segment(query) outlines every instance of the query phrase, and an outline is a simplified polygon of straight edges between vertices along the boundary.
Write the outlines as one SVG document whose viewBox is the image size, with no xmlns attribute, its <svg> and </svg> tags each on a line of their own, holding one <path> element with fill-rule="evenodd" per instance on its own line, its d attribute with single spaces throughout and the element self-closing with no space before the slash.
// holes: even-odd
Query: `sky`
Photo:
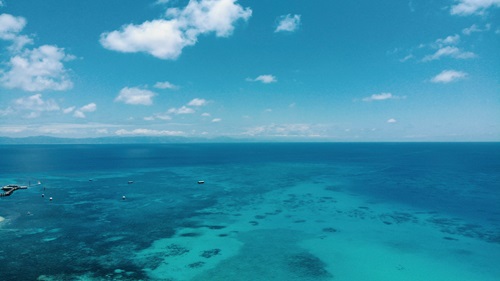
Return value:
<svg viewBox="0 0 500 281">
<path fill-rule="evenodd" d="M 0 0 L 0 137 L 46 136 L 72 138 L 152 136 L 210 138 L 224 137 L 261 140 L 362 141 L 500 141 L 500 0 L 382 0 L 378 1 L 286 0 L 255 1 L 217 0 L 88 0 L 84 1 L 44 0 Z"/>
</svg>

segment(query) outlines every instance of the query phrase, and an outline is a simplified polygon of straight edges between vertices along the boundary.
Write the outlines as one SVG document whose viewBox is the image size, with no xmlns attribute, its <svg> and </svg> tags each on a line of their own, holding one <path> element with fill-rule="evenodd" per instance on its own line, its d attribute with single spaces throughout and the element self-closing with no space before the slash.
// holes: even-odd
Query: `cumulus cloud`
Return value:
<svg viewBox="0 0 500 281">
<path fill-rule="evenodd" d="M 8 47 L 12 51 L 17 51 L 22 49 L 25 45 L 33 43 L 33 40 L 27 36 L 18 34 L 24 29 L 27 22 L 25 18 L 13 16 L 9 14 L 0 14 L 0 39 L 10 41 L 12 42 L 12 46 Z"/>
<path fill-rule="evenodd" d="M 33 43 L 33 39 L 25 35 L 20 34 L 28 22 L 22 17 L 18 17 L 8 14 L 0 14 L 0 39 L 13 43 L 8 47 L 11 57 L 9 61 L 3 63 L 7 68 L 0 70 L 0 84 L 4 87 L 12 89 L 17 88 L 30 92 L 50 90 L 63 91 L 72 88 L 73 84 L 69 78 L 68 71 L 64 66 L 62 62 L 74 59 L 74 56 L 66 54 L 63 49 L 52 45 L 43 45 L 37 48 L 31 49 L 24 48 L 27 45 Z"/>
<path fill-rule="evenodd" d="M 179 88 L 175 85 L 167 81 L 163 82 L 157 82 L 154 86 L 155 88 L 162 89 L 175 89 Z"/>
<path fill-rule="evenodd" d="M 462 31 L 462 33 L 465 35 L 471 35 L 473 33 L 480 32 L 484 31 L 475 24 L 472 25 L 470 27 L 466 28 L 465 27 Z"/>
<path fill-rule="evenodd" d="M 431 82 L 436 83 L 448 83 L 463 79 L 469 74 L 466 73 L 461 71 L 451 70 L 445 70 L 440 73 L 431 79 Z"/>
<path fill-rule="evenodd" d="M 36 94 L 31 96 L 17 99 L 14 102 L 16 108 L 25 110 L 42 111 L 56 111 L 60 109 L 57 103 L 52 99 L 47 100 L 43 100 L 43 99 L 41 94 Z"/>
<path fill-rule="evenodd" d="M 296 15 L 286 14 L 288 15 L 284 15 L 279 18 L 279 22 L 275 30 L 275 32 L 292 32 L 296 30 L 299 27 L 301 19 L 301 15 Z"/>
<path fill-rule="evenodd" d="M 73 116 L 79 118 L 86 118 L 86 117 L 85 113 L 89 112 L 93 112 L 96 111 L 97 107 L 95 103 L 91 103 L 81 107 L 77 110 L 75 110 Z"/>
<path fill-rule="evenodd" d="M 172 114 L 177 114 L 175 115 L 182 114 L 192 114 L 196 111 L 194 109 L 184 106 L 180 107 L 182 108 L 170 108 L 167 112 L 167 113 Z"/>
<path fill-rule="evenodd" d="M 460 36 L 457 34 L 453 35 L 452 35 L 445 37 L 447 38 L 441 38 L 436 40 L 436 44 L 441 47 L 444 45 L 456 45 L 460 40 Z"/>
<path fill-rule="evenodd" d="M 409 60 L 414 58 L 414 55 L 412 54 L 408 54 L 408 55 L 398 60 L 401 62 L 405 62 Z"/>
<path fill-rule="evenodd" d="M 270 124 L 272 125 L 258 126 L 247 129 L 242 135 L 259 136 L 268 136 L 291 137 L 317 137 L 320 135 L 316 132 L 319 126 L 315 126 L 308 124 L 280 124 L 282 125 Z"/>
<path fill-rule="evenodd" d="M 387 120 L 387 123 L 395 123 L 398 121 L 396 119 L 392 118 L 391 118 Z"/>
<path fill-rule="evenodd" d="M 449 57 L 459 59 L 466 59 L 475 58 L 476 54 L 472 52 L 464 51 L 463 51 L 458 48 L 454 46 L 447 46 L 441 48 L 437 50 L 434 54 L 425 56 L 423 59 L 424 62 L 430 61 L 437 60 L 443 57 Z"/>
<path fill-rule="evenodd" d="M 125 25 L 121 29 L 101 34 L 100 38 L 100 42 L 103 47 L 111 50 L 128 53 L 144 52 L 161 59 L 175 59 L 179 57 L 184 47 L 195 45 L 200 35 L 214 33 L 218 37 L 229 37 L 233 32 L 235 23 L 239 20 L 248 20 L 252 13 L 251 8 L 244 8 L 238 4 L 235 4 L 236 0 L 190 0 L 186 7 L 182 9 L 176 8 L 169 8 L 166 12 L 166 18 L 147 21 L 139 25 L 131 24 Z"/>
<path fill-rule="evenodd" d="M 74 106 L 73 106 L 63 109 L 63 113 L 66 114 L 68 114 L 74 111 L 76 107 Z"/>
<path fill-rule="evenodd" d="M 2 74 L 0 78 L 1 84 L 7 88 L 18 88 L 27 91 L 39 91 L 50 90 L 61 91 L 70 89 L 73 85 L 68 76 L 68 71 L 64 68 L 63 61 L 75 58 L 66 54 L 63 49 L 50 45 L 44 45 L 32 50 L 26 50 L 20 54 L 12 57 L 7 65 L 10 69 Z"/>
<path fill-rule="evenodd" d="M 123 136 L 135 136 L 139 135 L 148 136 L 180 136 L 185 135 L 185 133 L 181 131 L 156 130 L 148 129 L 138 129 L 130 130 L 120 129 L 115 132 L 116 135 Z"/>
<path fill-rule="evenodd" d="M 22 31 L 26 24 L 26 20 L 22 17 L 18 17 L 8 14 L 1 14 L 0 17 L 0 38 L 4 40 L 11 40 L 15 37 L 16 37 L 18 33 Z"/>
<path fill-rule="evenodd" d="M 147 121 L 160 120 L 167 121 L 172 119 L 169 115 L 161 114 L 154 114 L 154 115 L 142 118 Z"/>
<path fill-rule="evenodd" d="M 122 89 L 121 89 L 118 96 L 115 98 L 115 102 L 123 102 L 127 104 L 136 105 L 152 105 L 153 103 L 152 98 L 157 94 L 153 92 L 152 91 L 135 87 L 126 87 Z"/>
<path fill-rule="evenodd" d="M 6 116 L 11 114 L 15 112 L 14 111 L 11 107 L 7 107 L 6 109 L 0 109 L 0 116 Z"/>
<path fill-rule="evenodd" d="M 27 126 L 3 126 L 5 127 L 0 126 L 0 133 L 9 135 L 17 133 L 25 132 L 28 128 Z"/>
<path fill-rule="evenodd" d="M 377 101 L 379 101 L 391 99 L 400 99 L 405 97 L 402 97 L 396 96 L 391 93 L 381 93 L 379 94 L 372 94 L 371 96 L 363 98 L 362 100 L 366 102 Z"/>
<path fill-rule="evenodd" d="M 52 99 L 44 100 L 41 94 L 37 94 L 27 97 L 20 98 L 13 101 L 13 106 L 8 108 L 5 111 L 5 113 L 12 114 L 18 112 L 31 111 L 23 116 L 26 118 L 36 118 L 40 116 L 44 112 L 56 111 L 60 110 L 60 108 L 56 101 Z M 0 115 L 6 115 L 1 113 L 0 111 Z"/>
<path fill-rule="evenodd" d="M 479 15 L 483 14 L 488 9 L 492 7 L 500 7 L 500 0 L 458 0 L 458 3 L 452 6 L 450 12 L 454 15 L 462 15 L 460 16 L 475 15 L 473 14 Z"/>
<path fill-rule="evenodd" d="M 253 79 L 251 78 L 247 78 L 246 81 L 253 82 L 261 82 L 265 84 L 267 84 L 277 82 L 277 78 L 275 76 L 271 75 L 267 74 L 269 75 L 261 75 Z"/>
<path fill-rule="evenodd" d="M 2 127 L 0 124 L 0 133 L 10 131 L 13 133 L 24 133 L 24 135 L 45 135 L 49 134 L 54 135 L 59 135 L 66 136 L 70 135 L 78 137 L 88 136 L 90 132 L 92 134 L 98 131 L 102 131 L 118 126 L 114 124 L 90 123 L 49 123 L 43 125 L 37 124 L 33 124 L 20 126 L 16 126 Z"/>
<path fill-rule="evenodd" d="M 188 103 L 188 106 L 193 106 L 198 107 L 203 106 L 207 104 L 207 101 L 204 99 L 196 98 L 192 100 Z"/>
<path fill-rule="evenodd" d="M 80 110 L 80 111 L 87 112 L 92 112 L 96 111 L 97 107 L 95 103 L 91 103 L 81 107 Z"/>
<path fill-rule="evenodd" d="M 24 118 L 36 118 L 42 115 L 43 112 L 47 112 L 56 111 L 60 110 L 59 106 L 55 100 L 51 99 L 44 100 L 41 94 L 36 94 L 31 96 L 19 98 L 12 101 L 12 106 L 7 107 L 5 110 L 0 110 L 0 116 L 4 116 L 14 114 L 22 113 Z M 30 111 L 27 114 L 26 111 Z"/>
<path fill-rule="evenodd" d="M 214 120 L 213 118 L 211 122 L 213 123 L 217 123 L 222 121 L 222 119 L 220 118 L 214 118 Z"/>
</svg>

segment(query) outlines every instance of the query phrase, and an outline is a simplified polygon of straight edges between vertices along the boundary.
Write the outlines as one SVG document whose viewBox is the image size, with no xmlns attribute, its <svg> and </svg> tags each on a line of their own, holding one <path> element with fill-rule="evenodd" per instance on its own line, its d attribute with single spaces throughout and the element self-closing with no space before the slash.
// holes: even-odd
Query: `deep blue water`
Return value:
<svg viewBox="0 0 500 281">
<path fill-rule="evenodd" d="M 34 280 L 43 274 L 57 280 L 69 280 L 85 273 L 93 278 L 120 278 L 124 280 L 153 279 L 144 269 L 145 265 L 133 259 L 124 258 L 149 247 L 155 240 L 176 236 L 182 228 L 205 227 L 200 221 L 207 219 L 207 210 L 220 207 L 222 202 L 231 202 L 230 206 L 248 206 L 258 199 L 277 190 L 284 190 L 298 183 L 322 185 L 327 192 L 347 194 L 360 198 L 370 204 L 387 204 L 415 210 L 415 216 L 421 213 L 430 214 L 431 218 L 419 218 L 419 225 L 434 224 L 443 234 L 476 239 L 494 246 L 492 255 L 500 255 L 497 251 L 500 241 L 500 143 L 246 143 L 240 144 L 56 145 L 12 145 L 0 146 L 0 184 L 36 182 L 40 180 L 42 185 L 19 191 L 0 200 L 0 216 L 6 219 L 0 223 L 0 233 L 3 241 L 0 245 L 0 280 Z M 334 273 L 314 277 L 313 273 L 306 271 L 313 275 L 307 278 L 295 272 L 283 275 L 300 280 L 328 280 Z M 203 190 L 195 182 L 201 179 L 206 180 Z M 130 274 L 115 273 L 117 267 Z M 310 265 L 318 258 L 302 262 Z M 55 198 L 52 202 L 47 201 L 48 196 Z M 281 212 L 284 206 L 275 207 Z M 120 199 L 126 194 L 127 200 Z"/>
</svg>

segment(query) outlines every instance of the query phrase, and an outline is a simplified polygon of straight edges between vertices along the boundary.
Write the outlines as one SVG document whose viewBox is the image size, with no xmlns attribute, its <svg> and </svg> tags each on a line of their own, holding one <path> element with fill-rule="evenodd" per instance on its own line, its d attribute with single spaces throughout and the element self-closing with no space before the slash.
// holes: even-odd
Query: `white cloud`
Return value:
<svg viewBox="0 0 500 281">
<path fill-rule="evenodd" d="M 405 62 L 415 57 L 414 56 L 413 54 L 412 54 L 410 54 L 408 55 L 398 61 L 402 62 Z"/>
<path fill-rule="evenodd" d="M 284 124 L 280 125 L 272 124 L 270 125 L 252 127 L 242 134 L 244 135 L 257 136 L 259 135 L 264 136 L 294 137 L 317 137 L 321 135 L 316 132 L 319 127 L 308 124 Z"/>
<path fill-rule="evenodd" d="M 275 76 L 271 75 L 260 75 L 254 79 L 250 78 L 247 78 L 246 81 L 253 82 L 261 82 L 265 84 L 267 84 L 277 82 L 277 80 Z"/>
<path fill-rule="evenodd" d="M 425 56 L 422 61 L 430 61 L 439 59 L 442 57 L 450 57 L 458 59 L 468 59 L 476 57 L 476 56 L 477 55 L 472 52 L 463 51 L 456 47 L 452 46 L 448 46 L 440 48 L 434 54 Z"/>
<path fill-rule="evenodd" d="M 0 17 L 0 38 L 4 40 L 11 40 L 15 37 L 16 37 L 18 33 L 22 31 L 26 24 L 26 20 L 22 17 L 16 17 L 9 14 L 1 14 Z"/>
<path fill-rule="evenodd" d="M 179 88 L 175 85 L 167 81 L 163 82 L 157 82 L 154 86 L 155 88 L 164 89 L 175 89 Z"/>
<path fill-rule="evenodd" d="M 23 98 L 15 99 L 14 103 L 17 109 L 37 111 L 39 112 L 44 111 L 56 111 L 60 109 L 57 103 L 52 99 L 47 100 L 43 100 L 41 94 L 36 94 L 31 96 Z"/>
<path fill-rule="evenodd" d="M 363 98 L 362 100 L 366 102 L 377 101 L 392 99 L 401 99 L 405 97 L 401 97 L 397 96 L 391 94 L 393 93 L 381 93 L 379 94 L 372 94 L 371 96 Z"/>
<path fill-rule="evenodd" d="M 457 34 L 453 35 L 451 35 L 446 37 L 446 38 L 441 39 L 437 39 L 436 42 L 438 45 L 438 46 L 442 47 L 444 45 L 456 45 L 460 40 L 460 36 Z"/>
<path fill-rule="evenodd" d="M 9 88 L 19 88 L 26 91 L 40 91 L 49 90 L 62 91 L 72 88 L 73 84 L 68 77 L 68 72 L 64 67 L 62 62 L 73 57 L 65 54 L 63 49 L 50 45 L 44 45 L 32 50 L 26 50 L 20 54 L 12 57 L 7 65 L 11 68 L 1 74 L 0 81 L 3 86 Z"/>
<path fill-rule="evenodd" d="M 192 108 L 189 108 L 185 106 L 180 107 L 182 108 L 170 108 L 167 112 L 167 113 L 172 114 L 191 114 L 195 112 Z"/>
<path fill-rule="evenodd" d="M 145 89 L 142 89 L 134 87 L 128 88 L 130 87 L 126 87 L 122 89 L 121 89 L 119 94 L 115 99 L 116 102 L 123 102 L 127 104 L 136 105 L 149 105 L 153 104 L 152 99 L 157 94 L 153 92 Z"/>
<path fill-rule="evenodd" d="M 211 122 L 213 123 L 217 123 L 222 121 L 222 119 L 220 118 L 214 118 L 214 120 L 213 118 Z"/>
<path fill-rule="evenodd" d="M 92 103 L 88 104 L 84 106 L 82 106 L 79 110 L 83 112 L 92 112 L 96 111 L 97 107 L 95 103 Z"/>
<path fill-rule="evenodd" d="M 281 32 L 285 31 L 288 32 L 292 32 L 296 30 L 299 27 L 301 19 L 301 15 L 294 15 L 288 14 L 280 17 L 279 20 L 278 26 L 276 27 L 275 32 Z"/>
<path fill-rule="evenodd" d="M 135 135 L 135 136 L 139 135 L 150 136 L 180 136 L 185 135 L 185 133 L 181 131 L 176 131 L 160 130 L 142 129 L 138 129 L 130 130 L 120 129 L 115 132 L 116 135 L 123 136 L 130 136 Z"/>
<path fill-rule="evenodd" d="M 192 100 L 188 103 L 188 106 L 193 106 L 198 107 L 203 106 L 207 104 L 207 101 L 204 99 L 196 98 Z"/>
<path fill-rule="evenodd" d="M 147 121 L 149 121 L 158 120 L 156 119 L 167 121 L 173 119 L 169 116 L 164 114 L 155 114 L 152 116 L 144 117 L 143 119 Z"/>
<path fill-rule="evenodd" d="M 209 113 L 202 113 L 201 116 L 204 117 L 209 117 L 212 115 Z"/>
<path fill-rule="evenodd" d="M 387 123 L 395 123 L 398 121 L 396 119 L 392 118 L 391 118 L 387 120 Z"/>
<path fill-rule="evenodd" d="M 70 113 L 74 111 L 76 107 L 74 106 L 73 106 L 63 109 L 63 113 L 66 114 Z"/>
<path fill-rule="evenodd" d="M 448 83 L 463 79 L 469 74 L 466 73 L 461 71 L 449 70 L 445 70 L 440 73 L 431 79 L 431 82 L 436 83 Z"/>
<path fill-rule="evenodd" d="M 12 46 L 8 47 L 10 51 L 18 51 L 22 49 L 25 45 L 33 43 L 33 40 L 27 36 L 23 35 L 18 35 L 24 28 L 26 24 L 25 18 L 21 17 L 16 17 L 9 14 L 0 14 L 0 39 L 6 40 L 8 41 L 12 41 Z"/>
<path fill-rule="evenodd" d="M 458 4 L 451 7 L 451 14 L 456 15 L 461 15 L 463 16 L 476 14 L 479 15 L 484 14 L 485 11 L 491 7 L 500 7 L 500 0 L 458 0 Z"/>
<path fill-rule="evenodd" d="M 471 35 L 473 33 L 478 32 L 482 32 L 483 30 L 479 28 L 476 24 L 474 24 L 467 28 L 464 28 L 462 31 L 463 34 L 467 35 Z"/>
<path fill-rule="evenodd" d="M 0 109 L 0 116 L 6 116 L 14 113 L 14 109 L 13 111 L 12 107 L 8 107 L 4 110 Z"/>
<path fill-rule="evenodd" d="M 8 126 L 4 127 L 0 126 L 0 133 L 9 135 L 11 134 L 24 132 L 28 130 L 28 127 L 26 126 Z"/>
<path fill-rule="evenodd" d="M 169 0 L 158 0 L 154 3 L 157 5 L 160 5 L 169 3 L 171 1 Z"/>
<path fill-rule="evenodd" d="M 73 116 L 79 118 L 86 118 L 85 112 L 92 112 L 96 111 L 97 107 L 95 103 L 91 103 L 81 107 L 77 110 L 75 110 Z"/>
<path fill-rule="evenodd" d="M 44 100 L 41 94 L 37 94 L 27 97 L 20 98 L 13 101 L 13 107 L 9 107 L 5 110 L 0 112 L 0 116 L 4 116 L 8 114 L 14 114 L 18 112 L 31 111 L 25 115 L 24 114 L 24 118 L 36 118 L 40 117 L 43 112 L 57 111 L 60 110 L 59 106 L 56 101 L 52 99 Z"/>
<path fill-rule="evenodd" d="M 245 21 L 249 19 L 252 13 L 251 8 L 245 8 L 235 3 L 237 0 L 201 0 L 199 1 L 191 0 L 186 7 L 182 9 L 176 8 L 171 8 L 166 11 L 166 15 L 167 19 L 159 19 L 145 22 L 139 25 L 131 24 L 125 25 L 121 29 L 101 34 L 100 41 L 101 45 L 106 48 L 111 50 L 128 53 L 144 52 L 161 59 L 175 59 L 180 56 L 184 47 L 195 45 L 199 35 L 213 33 L 219 37 L 227 37 L 231 35 L 234 29 L 234 24 L 241 19 Z"/>
<path fill-rule="evenodd" d="M 82 111 L 78 110 L 76 110 L 73 115 L 74 117 L 79 118 L 86 118 L 85 112 L 84 114 Z"/>
<path fill-rule="evenodd" d="M 7 49 L 13 55 L 8 62 L 4 63 L 6 69 L 0 70 L 0 84 L 7 88 L 17 88 L 31 92 L 49 90 L 62 91 L 72 88 L 73 84 L 68 77 L 68 70 L 64 68 L 63 61 L 68 61 L 74 59 L 74 56 L 65 54 L 64 49 L 51 45 L 45 45 L 32 49 L 24 49 L 25 45 L 34 43 L 31 37 L 20 34 L 27 23 L 26 19 L 8 14 L 0 14 L 0 39 L 13 42 Z"/>
<path fill-rule="evenodd" d="M 118 127 L 114 124 L 110 124 L 94 123 L 88 122 L 90 123 L 50 123 L 43 125 L 38 124 L 34 123 L 29 125 L 13 125 L 6 127 L 2 127 L 0 124 L 0 133 L 7 133 L 7 135 L 16 133 L 16 134 L 33 135 L 56 135 L 67 136 L 80 137 L 89 136 L 89 133 L 92 134 L 99 130 L 104 130 L 108 128 Z"/>
</svg>

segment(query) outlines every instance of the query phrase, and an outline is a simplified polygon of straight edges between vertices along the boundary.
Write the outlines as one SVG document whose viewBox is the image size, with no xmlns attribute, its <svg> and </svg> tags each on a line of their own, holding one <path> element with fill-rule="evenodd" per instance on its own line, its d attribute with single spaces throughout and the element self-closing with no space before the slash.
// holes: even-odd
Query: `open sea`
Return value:
<svg viewBox="0 0 500 281">
<path fill-rule="evenodd" d="M 370 281 L 500 281 L 500 143 L 243 143 L 235 144 L 36 145 L 0 145 L 0 187 L 9 184 L 31 185 L 28 189 L 15 191 L 10 197 L 0 197 L 0 280 L 197 280 L 264 280 L 287 281 L 301 280 Z"/>
</svg>

